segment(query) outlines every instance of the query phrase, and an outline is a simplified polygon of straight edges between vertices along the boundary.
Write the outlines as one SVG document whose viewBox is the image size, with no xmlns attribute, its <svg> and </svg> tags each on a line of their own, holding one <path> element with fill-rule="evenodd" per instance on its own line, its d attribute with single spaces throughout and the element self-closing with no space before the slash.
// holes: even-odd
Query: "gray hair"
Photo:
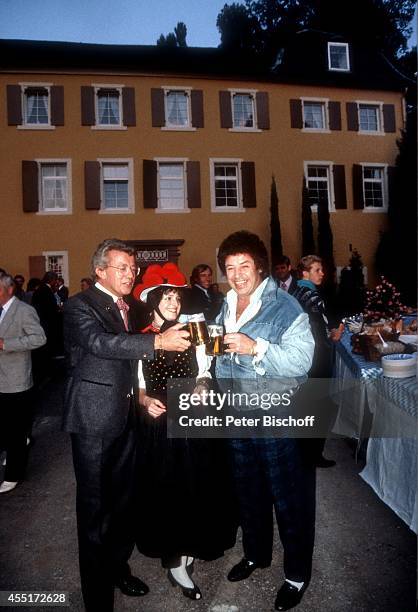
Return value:
<svg viewBox="0 0 418 612">
<path fill-rule="evenodd" d="M 119 239 L 112 238 L 105 240 L 99 244 L 91 259 L 91 270 L 92 278 L 96 278 L 96 274 L 95 272 L 96 268 L 106 268 L 108 265 L 108 257 L 109 251 L 113 250 L 127 253 L 129 256 L 135 255 L 135 249 Z"/>
<path fill-rule="evenodd" d="M 16 284 L 12 276 L 7 273 L 3 273 L 5 274 L 0 274 L 0 284 L 5 288 L 15 287 Z"/>
</svg>

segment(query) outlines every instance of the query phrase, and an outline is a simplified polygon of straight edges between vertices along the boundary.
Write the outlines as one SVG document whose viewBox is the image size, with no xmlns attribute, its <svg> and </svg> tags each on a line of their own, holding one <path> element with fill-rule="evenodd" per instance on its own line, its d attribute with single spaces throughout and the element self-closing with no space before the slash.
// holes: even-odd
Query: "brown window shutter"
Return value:
<svg viewBox="0 0 418 612">
<path fill-rule="evenodd" d="M 257 124 L 257 128 L 264 130 L 270 129 L 269 104 L 269 99 L 268 92 L 257 92 L 256 95 Z"/>
<path fill-rule="evenodd" d="M 329 130 L 341 130 L 341 106 L 340 102 L 335 101 L 331 101 L 328 103 L 329 123 Z"/>
<path fill-rule="evenodd" d="M 290 102 L 290 108 L 291 128 L 302 129 L 303 125 L 302 102 L 298 99 L 290 99 L 289 104 Z"/>
<path fill-rule="evenodd" d="M 158 207 L 157 177 L 157 162 L 153 160 L 149 160 L 143 159 L 143 190 L 144 208 L 149 208 L 154 209 Z"/>
<path fill-rule="evenodd" d="M 22 125 L 22 93 L 20 85 L 7 85 L 7 105 L 8 121 L 8 125 Z"/>
<path fill-rule="evenodd" d="M 335 209 L 346 209 L 347 207 L 346 191 L 345 172 L 345 165 L 334 165 L 333 168 L 334 188 L 335 204 Z"/>
<path fill-rule="evenodd" d="M 200 173 L 200 162 L 196 161 L 188 161 L 187 164 L 187 190 L 188 208 L 201 208 L 201 196 Z"/>
<path fill-rule="evenodd" d="M 383 113 L 384 133 L 391 133 L 396 132 L 395 107 L 395 106 L 391 104 L 383 104 Z"/>
<path fill-rule="evenodd" d="M 38 170 L 38 166 L 37 162 L 30 160 L 30 161 L 22 160 L 22 194 L 23 212 L 37 212 L 39 209 L 39 193 Z"/>
<path fill-rule="evenodd" d="M 64 126 L 64 86 L 52 86 L 50 90 L 51 100 L 51 124 L 55 126 Z"/>
<path fill-rule="evenodd" d="M 348 102 L 346 103 L 347 123 L 347 127 L 349 131 L 358 131 L 359 129 L 358 112 L 358 108 L 357 103 Z"/>
<path fill-rule="evenodd" d="M 363 178 L 363 167 L 357 164 L 354 164 L 352 169 L 353 187 L 353 208 L 359 210 L 364 208 Z"/>
<path fill-rule="evenodd" d="M 254 162 L 241 162 L 241 169 L 242 192 L 243 208 L 256 208 L 256 193 L 255 170 L 255 166 Z"/>
<path fill-rule="evenodd" d="M 99 210 L 101 206 L 100 183 L 101 168 L 99 162 L 95 161 L 85 161 L 85 206 L 86 210 Z"/>
<path fill-rule="evenodd" d="M 122 99 L 123 121 L 123 125 L 130 127 L 136 126 L 136 120 L 135 97 L 135 89 L 132 87 L 123 87 L 122 90 Z"/>
<path fill-rule="evenodd" d="M 203 90 L 191 90 L 191 106 L 192 122 L 192 126 L 198 128 L 203 128 L 204 126 L 203 98 Z"/>
<path fill-rule="evenodd" d="M 166 125 L 165 118 L 164 95 L 164 90 L 160 88 L 151 88 L 151 100 L 152 122 L 152 127 L 162 127 Z"/>
<path fill-rule="evenodd" d="M 46 257 L 41 255 L 42 256 L 28 256 L 29 264 L 29 278 L 42 278 L 47 270 L 46 269 Z"/>
<path fill-rule="evenodd" d="M 81 122 L 83 126 L 90 126 L 95 124 L 95 111 L 94 88 L 89 86 L 81 86 Z"/>
<path fill-rule="evenodd" d="M 220 122 L 221 128 L 233 128 L 232 118 L 231 97 L 230 92 L 226 91 L 219 91 L 220 116 Z"/>
</svg>

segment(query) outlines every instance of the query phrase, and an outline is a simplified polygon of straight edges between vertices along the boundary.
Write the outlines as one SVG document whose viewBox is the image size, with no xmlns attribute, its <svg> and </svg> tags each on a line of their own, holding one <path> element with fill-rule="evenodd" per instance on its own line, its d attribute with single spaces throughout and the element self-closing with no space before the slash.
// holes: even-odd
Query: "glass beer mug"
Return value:
<svg viewBox="0 0 418 612">
<path fill-rule="evenodd" d="M 197 313 L 199 314 L 188 315 L 188 319 L 187 324 L 189 329 L 190 335 L 190 340 L 193 346 L 206 344 L 209 342 L 209 338 L 207 325 L 203 313 Z"/>
<path fill-rule="evenodd" d="M 224 351 L 224 346 L 223 341 L 224 331 L 222 325 L 208 325 L 208 329 L 209 341 L 206 345 L 206 354 L 210 356 L 218 356 L 223 355 Z"/>
</svg>

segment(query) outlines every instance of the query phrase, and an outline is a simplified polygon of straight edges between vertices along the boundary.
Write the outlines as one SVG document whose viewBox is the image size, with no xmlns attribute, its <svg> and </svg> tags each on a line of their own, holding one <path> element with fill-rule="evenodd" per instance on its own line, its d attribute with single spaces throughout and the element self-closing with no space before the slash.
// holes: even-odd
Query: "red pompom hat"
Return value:
<svg viewBox="0 0 418 612">
<path fill-rule="evenodd" d="M 177 288 L 181 287 L 183 288 L 187 287 L 186 278 L 180 271 L 175 263 L 169 262 L 162 266 L 155 264 L 149 266 L 144 275 L 141 283 L 136 286 L 133 291 L 133 294 L 136 299 L 146 303 L 148 294 L 154 289 L 160 286 Z"/>
</svg>

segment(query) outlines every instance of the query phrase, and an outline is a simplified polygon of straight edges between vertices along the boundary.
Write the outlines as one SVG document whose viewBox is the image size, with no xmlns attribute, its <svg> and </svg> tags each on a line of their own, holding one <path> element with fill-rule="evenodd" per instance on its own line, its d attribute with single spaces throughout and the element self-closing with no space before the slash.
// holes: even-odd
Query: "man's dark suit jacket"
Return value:
<svg viewBox="0 0 418 612">
<path fill-rule="evenodd" d="M 209 298 L 205 292 L 195 285 L 193 285 L 190 290 L 186 300 L 184 311 L 191 314 L 203 312 L 204 315 L 207 322 L 213 322 L 220 311 L 223 300 L 216 300 L 216 297 L 209 293 Z"/>
<path fill-rule="evenodd" d="M 116 437 L 121 434 L 125 427 L 131 401 L 132 389 L 136 391 L 138 386 L 137 375 L 137 359 L 152 359 L 154 355 L 154 339 L 152 334 L 132 335 L 126 332 L 118 309 L 111 297 L 95 287 L 91 288 L 68 299 L 64 307 L 64 332 L 66 353 L 68 361 L 68 378 L 65 390 L 63 430 L 68 432 L 101 437 Z"/>
</svg>

